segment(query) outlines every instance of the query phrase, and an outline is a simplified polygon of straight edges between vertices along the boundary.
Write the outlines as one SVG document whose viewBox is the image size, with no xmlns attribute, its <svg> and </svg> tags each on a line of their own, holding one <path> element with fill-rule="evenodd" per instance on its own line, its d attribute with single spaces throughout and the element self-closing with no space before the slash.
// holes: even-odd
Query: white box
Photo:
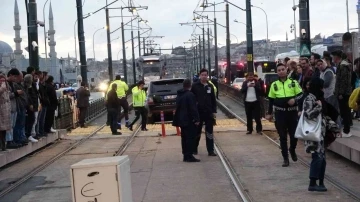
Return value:
<svg viewBox="0 0 360 202">
<path fill-rule="evenodd" d="M 103 158 L 85 159 L 71 166 L 71 174 L 72 188 L 73 202 L 132 202 L 131 176 L 130 175 L 130 161 L 128 156 L 107 157 Z"/>
</svg>

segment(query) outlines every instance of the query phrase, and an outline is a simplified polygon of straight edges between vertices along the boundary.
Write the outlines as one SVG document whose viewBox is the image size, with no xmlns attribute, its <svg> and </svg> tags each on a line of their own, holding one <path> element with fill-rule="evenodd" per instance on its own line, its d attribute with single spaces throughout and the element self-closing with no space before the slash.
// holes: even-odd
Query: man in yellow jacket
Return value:
<svg viewBox="0 0 360 202">
<path fill-rule="evenodd" d="M 121 120 L 120 116 L 121 110 L 121 106 L 124 110 L 125 122 L 126 126 L 128 126 L 129 120 L 128 112 L 129 110 L 129 105 L 127 100 L 126 93 L 128 90 L 129 89 L 127 84 L 123 81 L 121 81 L 121 79 L 120 75 L 116 75 L 115 79 L 109 86 L 107 93 L 111 90 L 112 83 L 117 85 L 116 93 L 118 97 L 120 106 L 119 108 L 120 112 L 119 113 L 118 124 L 118 128 L 121 129 Z"/>
<path fill-rule="evenodd" d="M 141 129 L 142 131 L 146 131 L 149 129 L 146 129 L 147 115 L 147 111 L 145 107 L 146 95 L 146 93 L 144 89 L 144 85 L 145 85 L 144 81 L 139 81 L 136 86 L 132 89 L 133 103 L 133 108 L 135 111 L 135 116 L 136 116 L 132 122 L 128 125 L 129 130 L 133 131 L 133 125 L 137 122 L 141 114 L 142 122 Z"/>
</svg>

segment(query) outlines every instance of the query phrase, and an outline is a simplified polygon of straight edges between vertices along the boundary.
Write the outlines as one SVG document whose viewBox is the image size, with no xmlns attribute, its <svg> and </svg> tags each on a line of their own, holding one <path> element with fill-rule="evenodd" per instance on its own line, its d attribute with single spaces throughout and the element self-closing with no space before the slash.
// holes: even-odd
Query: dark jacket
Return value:
<svg viewBox="0 0 360 202">
<path fill-rule="evenodd" d="M 254 80 L 255 82 L 255 90 L 257 101 L 260 101 L 260 96 L 262 96 L 263 95 L 262 90 L 260 83 L 261 82 L 257 82 L 259 81 Z M 247 95 L 248 85 L 249 81 L 247 80 L 243 82 L 241 90 L 241 93 L 244 94 L 243 98 L 245 102 Z"/>
<path fill-rule="evenodd" d="M 39 91 L 38 89 L 40 102 L 42 106 L 43 107 L 48 107 L 50 104 L 49 98 L 47 93 L 47 89 L 45 83 L 39 83 Z"/>
<path fill-rule="evenodd" d="M 49 101 L 50 104 L 49 104 L 48 108 L 52 110 L 56 110 L 58 106 L 58 101 L 56 93 L 54 86 L 50 83 L 46 83 L 46 93 L 48 97 Z"/>
<path fill-rule="evenodd" d="M 197 103 L 197 105 L 199 113 L 216 113 L 217 111 L 217 106 L 214 88 L 213 85 L 210 84 L 204 85 L 200 82 L 197 82 L 192 85 L 191 92 L 195 95 Z"/>
<path fill-rule="evenodd" d="M 28 90 L 28 107 L 33 106 L 33 110 L 34 112 L 38 111 L 38 105 L 39 107 L 38 98 L 39 98 L 37 88 L 36 90 L 36 85 L 34 85 L 32 84 L 30 88 L 26 89 Z"/>
<path fill-rule="evenodd" d="M 315 66 L 314 71 L 312 75 L 312 78 L 320 78 L 321 71 L 316 67 Z"/>
<path fill-rule="evenodd" d="M 118 108 L 120 104 L 120 100 L 118 98 L 117 94 L 115 90 L 110 90 L 107 94 L 107 107 L 112 109 L 116 109 Z"/>
<path fill-rule="evenodd" d="M 83 87 L 81 87 L 77 90 L 76 94 L 77 98 L 77 107 L 80 108 L 89 107 L 90 104 L 89 103 L 90 91 Z"/>
<path fill-rule="evenodd" d="M 26 107 L 28 104 L 28 98 L 26 90 L 21 83 L 13 83 L 13 85 L 15 93 L 15 97 L 17 105 L 17 111 L 21 111 L 26 109 Z M 17 90 L 21 90 L 24 92 L 21 95 L 17 93 Z"/>
<path fill-rule="evenodd" d="M 347 60 L 343 60 L 340 64 L 338 68 L 337 67 L 336 80 L 335 89 L 335 93 L 334 93 L 337 97 L 341 95 L 346 95 L 350 96 L 352 92 L 351 77 L 352 79 L 352 65 Z"/>
<path fill-rule="evenodd" d="M 196 101 L 195 96 L 191 91 L 183 89 L 177 91 L 176 106 L 176 110 L 173 122 L 173 126 L 181 127 L 185 127 L 195 123 L 200 121 L 199 120 L 199 115 L 198 111 L 196 107 Z"/>
</svg>

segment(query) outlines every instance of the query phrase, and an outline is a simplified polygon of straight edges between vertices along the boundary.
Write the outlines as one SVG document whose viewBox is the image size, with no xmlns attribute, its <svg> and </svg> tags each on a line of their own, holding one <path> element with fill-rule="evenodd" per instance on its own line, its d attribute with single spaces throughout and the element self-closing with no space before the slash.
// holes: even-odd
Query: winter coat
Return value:
<svg viewBox="0 0 360 202">
<path fill-rule="evenodd" d="M 11 110 L 10 93 L 10 89 L 8 84 L 6 81 L 1 84 L 0 85 L 0 131 L 6 131 L 11 129 Z M 0 74 L 0 78 L 5 78 L 5 76 L 4 74 Z"/>
<path fill-rule="evenodd" d="M 191 91 L 183 89 L 182 89 L 178 91 L 177 90 L 176 106 L 176 110 L 173 122 L 173 126 L 186 127 L 190 125 L 200 121 L 198 111 L 196 107 L 196 100 L 195 96 Z"/>
<path fill-rule="evenodd" d="M 341 95 L 346 95 L 350 96 L 352 92 L 351 77 L 352 79 L 352 65 L 348 61 L 344 60 L 339 64 L 341 65 L 337 68 L 336 79 L 335 90 L 335 94 L 337 97 Z"/>
</svg>

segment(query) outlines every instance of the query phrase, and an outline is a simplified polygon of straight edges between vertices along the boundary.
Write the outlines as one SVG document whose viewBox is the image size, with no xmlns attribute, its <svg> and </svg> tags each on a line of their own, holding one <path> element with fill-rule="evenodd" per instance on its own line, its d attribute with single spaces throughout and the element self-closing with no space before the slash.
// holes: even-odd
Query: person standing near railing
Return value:
<svg viewBox="0 0 360 202">
<path fill-rule="evenodd" d="M 77 98 L 77 108 L 79 108 L 79 124 L 81 128 L 87 128 L 87 126 L 85 126 L 85 120 L 87 111 L 89 106 L 89 102 L 90 92 L 86 86 L 86 84 L 83 80 L 81 83 L 81 87 L 77 90 L 76 94 Z"/>
<path fill-rule="evenodd" d="M 58 105 L 58 101 L 57 97 L 56 92 L 53 81 L 54 81 L 54 77 L 50 75 L 47 79 L 46 82 L 46 93 L 48 97 L 49 101 L 49 106 L 47 107 L 45 119 L 44 129 L 44 133 L 53 133 L 57 131 L 53 130 L 52 131 L 52 127 L 54 122 L 55 112 L 57 109 Z"/>
<path fill-rule="evenodd" d="M 117 121 L 119 110 L 120 105 L 119 100 L 116 93 L 117 85 L 115 83 L 110 86 L 109 85 L 110 90 L 106 95 L 107 99 L 107 103 L 108 119 L 109 124 L 113 135 L 120 135 L 123 133 L 118 132 L 117 129 L 118 129 L 117 125 Z"/>
</svg>

